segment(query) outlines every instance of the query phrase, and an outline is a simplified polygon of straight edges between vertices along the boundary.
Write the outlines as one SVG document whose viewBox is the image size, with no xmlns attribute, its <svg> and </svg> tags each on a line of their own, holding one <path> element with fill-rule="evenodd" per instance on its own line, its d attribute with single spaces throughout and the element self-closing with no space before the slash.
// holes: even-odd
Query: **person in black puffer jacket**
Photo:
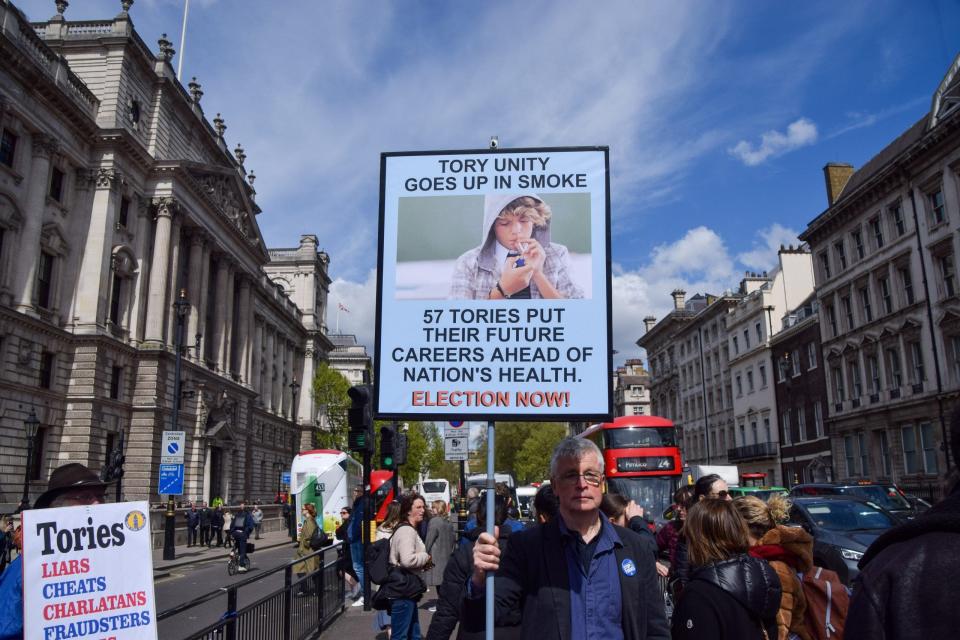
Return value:
<svg viewBox="0 0 960 640">
<path fill-rule="evenodd" d="M 749 548 L 748 527 L 731 502 L 722 500 L 703 500 L 690 509 L 684 527 L 687 540 L 691 575 L 673 614 L 672 627 L 672 640 L 775 640 L 777 636 L 776 615 L 779 609 L 781 594 L 780 581 L 775 571 L 763 560 L 746 555 Z"/>
<path fill-rule="evenodd" d="M 461 621 L 461 604 L 467 582 L 473 571 L 473 545 L 479 535 L 485 531 L 486 509 L 486 499 L 480 499 L 478 509 L 478 525 L 464 536 L 468 543 L 460 546 L 448 560 L 441 584 L 438 588 L 437 610 L 434 614 L 425 640 L 449 640 L 459 621 L 460 625 L 457 635 L 457 640 L 482 640 L 485 636 L 483 615 L 474 616 L 468 611 Z M 501 553 L 505 553 L 511 532 L 510 527 L 502 525 L 508 519 L 508 504 L 505 496 L 497 495 L 495 499 L 495 522 L 500 528 L 499 544 Z M 495 627 L 495 637 L 499 640 L 517 640 L 521 639 L 520 614 L 519 610 L 511 624 Z"/>
</svg>

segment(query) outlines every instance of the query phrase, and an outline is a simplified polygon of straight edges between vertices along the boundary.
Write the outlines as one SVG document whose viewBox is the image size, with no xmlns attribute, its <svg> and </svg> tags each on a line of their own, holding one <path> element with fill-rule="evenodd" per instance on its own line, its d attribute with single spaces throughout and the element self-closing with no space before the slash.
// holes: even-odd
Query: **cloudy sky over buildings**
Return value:
<svg viewBox="0 0 960 640">
<path fill-rule="evenodd" d="M 952 35 L 960 31 L 960 5 L 950 0 L 782 3 L 736 2 L 332 2 L 316 0 L 191 0 L 183 72 L 184 84 L 196 75 L 205 92 L 202 105 L 209 120 L 219 111 L 227 123 L 226 140 L 231 149 L 241 142 L 247 153 L 246 168 L 256 171 L 260 226 L 269 247 L 296 246 L 301 233 L 315 233 L 331 258 L 331 315 L 339 302 L 351 310 L 340 317 L 341 331 L 355 333 L 372 351 L 380 152 L 387 151 L 481 148 L 496 134 L 504 147 L 609 145 L 611 153 L 614 338 L 619 360 L 636 355 L 643 315 L 662 316 L 672 306 L 671 289 L 717 293 L 736 286 L 743 272 L 772 269 L 779 244 L 796 243 L 796 235 L 827 206 L 821 168 L 828 162 L 848 162 L 858 167 L 927 112 L 933 92 L 959 50 Z M 150 47 L 165 31 L 179 53 L 183 0 L 136 0 L 130 12 L 137 30 Z M 72 0 L 65 16 L 70 20 L 110 18 L 120 11 L 120 0 Z M 46 20 L 55 13 L 53 0 L 15 0 L 32 20 Z"/>
</svg>

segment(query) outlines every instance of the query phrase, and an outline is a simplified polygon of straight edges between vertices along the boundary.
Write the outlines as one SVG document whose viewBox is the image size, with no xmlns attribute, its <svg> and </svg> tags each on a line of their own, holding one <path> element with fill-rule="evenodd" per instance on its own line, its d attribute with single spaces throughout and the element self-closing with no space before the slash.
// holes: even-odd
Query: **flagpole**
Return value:
<svg viewBox="0 0 960 640">
<path fill-rule="evenodd" d="M 340 323 L 339 321 L 341 308 L 339 304 L 338 303 L 336 318 L 336 334 L 340 336 Z"/>
<path fill-rule="evenodd" d="M 182 68 L 185 51 L 185 38 L 190 0 L 185 0 L 180 47 L 177 75 L 178 80 L 182 78 Z"/>
</svg>

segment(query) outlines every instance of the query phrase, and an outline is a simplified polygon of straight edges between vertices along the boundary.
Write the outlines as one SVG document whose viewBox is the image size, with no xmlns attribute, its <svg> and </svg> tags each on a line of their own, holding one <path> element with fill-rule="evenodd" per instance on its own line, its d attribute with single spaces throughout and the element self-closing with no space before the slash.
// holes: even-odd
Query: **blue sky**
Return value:
<svg viewBox="0 0 960 640">
<path fill-rule="evenodd" d="M 620 359 L 637 356 L 643 316 L 668 312 L 672 288 L 716 292 L 735 287 L 744 271 L 771 269 L 778 244 L 796 242 L 796 234 L 826 206 L 822 167 L 831 160 L 861 165 L 927 112 L 932 94 L 958 51 L 953 34 L 960 32 L 960 3 L 950 0 L 776 3 L 750 2 L 399 2 L 192 0 L 183 77 L 197 76 L 205 93 L 202 104 L 209 119 L 221 111 L 230 148 L 242 142 L 257 178 L 259 223 L 269 246 L 296 246 L 300 233 L 314 233 L 331 256 L 332 300 L 350 308 L 339 323 L 372 349 L 375 282 L 379 160 L 382 151 L 485 147 L 490 136 L 499 135 L 502 147 L 610 145 L 614 278 L 614 342 Z M 164 31 L 179 52 L 183 0 L 136 0 L 131 13 L 136 29 L 151 47 Z M 73 0 L 65 15 L 70 20 L 108 18 L 119 12 L 120 0 Z M 53 0 L 18 0 L 30 19 L 45 20 L 55 13 Z"/>
</svg>

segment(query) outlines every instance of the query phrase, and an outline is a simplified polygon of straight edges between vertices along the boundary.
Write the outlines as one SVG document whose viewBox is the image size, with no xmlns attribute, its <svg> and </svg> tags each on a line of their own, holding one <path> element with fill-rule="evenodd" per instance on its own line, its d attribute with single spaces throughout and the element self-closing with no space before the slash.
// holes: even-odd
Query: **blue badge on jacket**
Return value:
<svg viewBox="0 0 960 640">
<path fill-rule="evenodd" d="M 632 576 L 636 574 L 637 570 L 635 563 L 630 559 L 624 559 L 621 564 L 621 567 L 624 574 L 628 576 Z"/>
</svg>

